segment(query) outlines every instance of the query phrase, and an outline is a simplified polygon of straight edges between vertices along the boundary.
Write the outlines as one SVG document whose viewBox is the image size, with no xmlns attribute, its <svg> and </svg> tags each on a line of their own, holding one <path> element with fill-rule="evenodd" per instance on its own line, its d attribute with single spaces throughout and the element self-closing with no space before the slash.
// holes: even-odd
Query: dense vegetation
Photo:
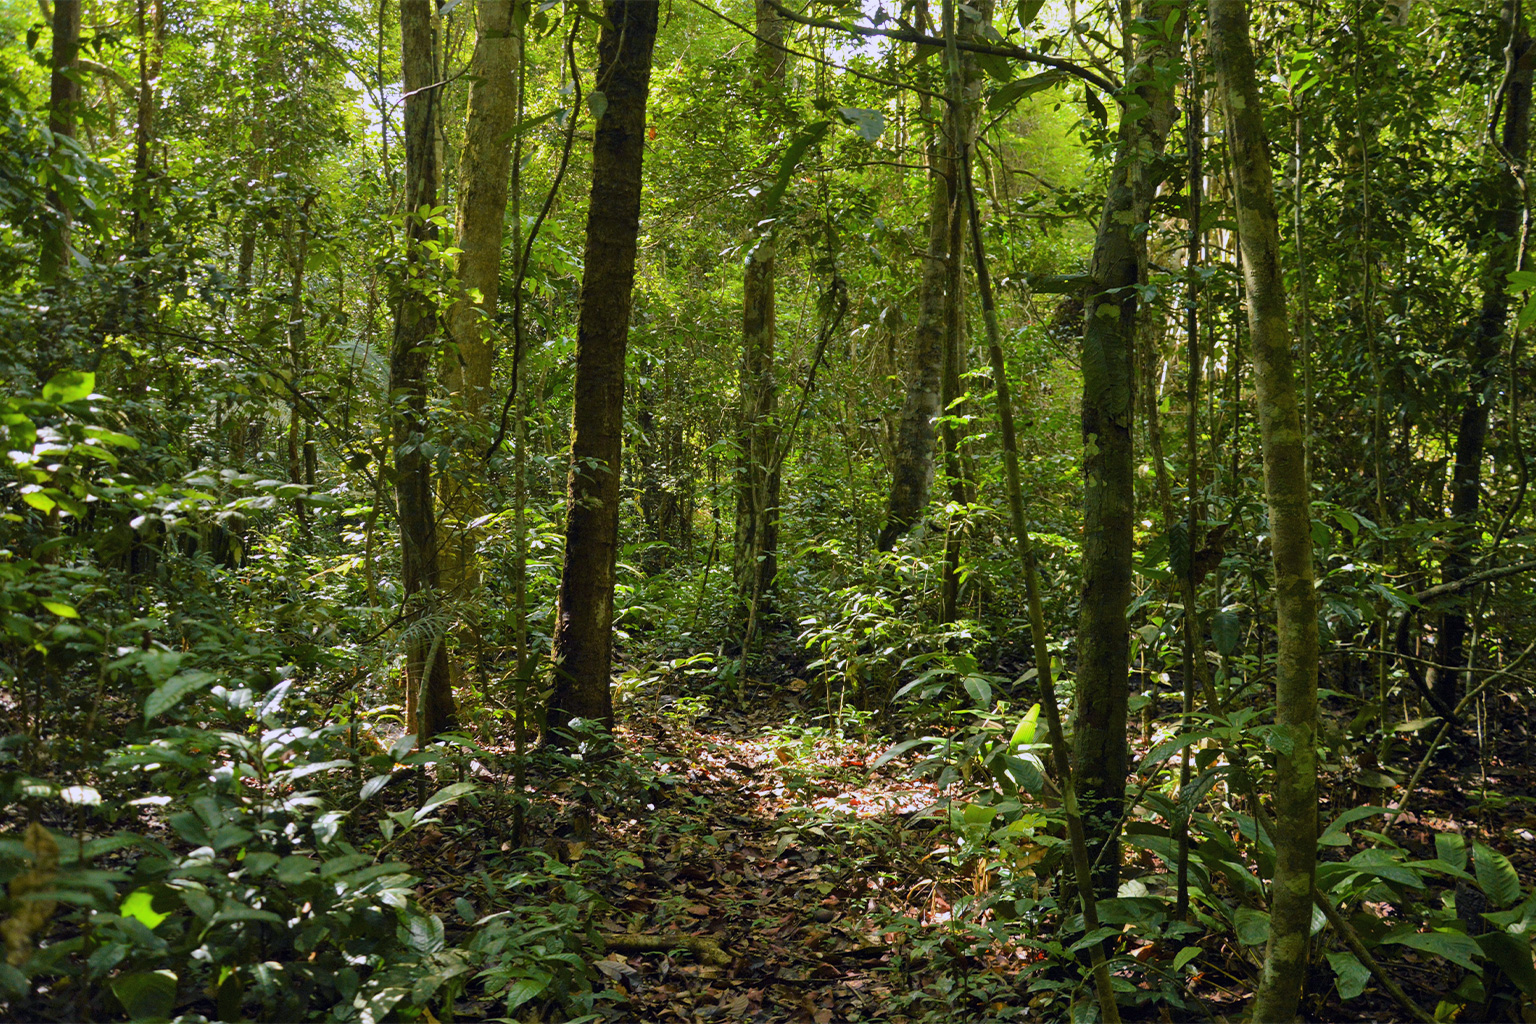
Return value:
<svg viewBox="0 0 1536 1024">
<path fill-rule="evenodd" d="M 1522 0 L 1470 6 L 1434 0 L 792 0 L 0 0 L 0 795 L 0 1014 L 15 1020 L 1075 1020 L 1536 1020 L 1532 580 L 1536 554 L 1528 449 L 1532 48 Z"/>
</svg>

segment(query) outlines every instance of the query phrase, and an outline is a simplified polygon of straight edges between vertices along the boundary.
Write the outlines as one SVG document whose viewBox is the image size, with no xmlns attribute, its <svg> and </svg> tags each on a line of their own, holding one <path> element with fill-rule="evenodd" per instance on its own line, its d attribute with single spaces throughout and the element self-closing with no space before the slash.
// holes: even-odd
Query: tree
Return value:
<svg viewBox="0 0 1536 1024">
<path fill-rule="evenodd" d="M 1443 583 L 1452 584 L 1467 576 L 1477 544 L 1477 521 L 1482 495 L 1482 477 L 1489 423 L 1510 300 L 1507 274 L 1521 266 L 1521 225 L 1527 214 L 1520 178 L 1528 153 L 1532 97 L 1533 52 L 1519 0 L 1505 0 L 1500 18 L 1501 36 L 1506 40 L 1504 81 L 1498 94 L 1504 117 L 1496 171 L 1498 204 L 1481 280 L 1482 300 L 1478 314 L 1467 332 L 1468 388 L 1461 400 L 1461 413 L 1455 442 L 1450 511 L 1456 527 L 1442 565 Z M 1460 676 L 1467 662 L 1465 647 L 1469 632 L 1468 616 L 1455 607 L 1442 616 L 1437 662 L 1429 677 L 1442 711 L 1457 705 Z"/>
<path fill-rule="evenodd" d="M 741 405 L 736 522 L 734 545 L 738 616 L 749 632 L 761 619 L 762 603 L 771 594 L 777 572 L 777 544 L 781 475 L 778 465 L 779 428 L 775 354 L 777 330 L 775 294 L 775 229 L 770 220 L 767 189 L 759 195 L 743 278 L 742 360 L 740 374 Z M 772 136 L 776 113 L 781 110 L 787 56 L 783 49 L 784 23 L 767 0 L 755 0 L 756 30 L 753 84 L 760 108 L 762 142 Z"/>
<path fill-rule="evenodd" d="M 1169 0 L 1149 0 L 1143 5 L 1135 61 L 1127 70 L 1115 155 L 1092 253 L 1085 292 L 1082 352 L 1083 522 L 1082 587 L 1074 720 L 1074 753 L 1085 828 L 1095 857 L 1106 844 L 1117 843 L 1128 771 L 1127 722 L 1130 653 L 1126 613 L 1131 595 L 1135 500 L 1132 434 L 1134 410 L 1134 355 L 1140 286 L 1146 261 L 1145 240 L 1152 199 L 1164 173 L 1161 158 L 1172 124 L 1184 19 L 1168 16 L 1183 9 Z M 1096 889 L 1113 894 L 1118 886 L 1119 856 L 1114 851 L 1099 859 Z"/>
<path fill-rule="evenodd" d="M 960 114 L 958 101 L 946 104 L 941 125 L 934 126 L 928 90 L 920 94 L 920 117 L 928 127 L 926 150 L 929 196 L 927 245 L 921 268 L 919 307 L 905 376 L 905 397 L 896 421 L 892 475 L 883 526 L 877 539 L 878 550 L 887 551 L 916 524 L 928 502 L 935 474 L 936 421 L 940 414 L 946 344 L 946 307 L 951 211 L 951 181 L 955 155 L 953 144 L 960 134 L 955 120 Z M 919 3 L 917 24 L 927 21 L 927 3 Z"/>
<path fill-rule="evenodd" d="M 652 3 L 609 0 L 599 43 L 598 87 L 591 95 L 600 109 L 593 144 L 593 163 L 577 341 L 564 555 L 553 644 L 553 680 L 546 725 L 553 740 L 577 718 L 612 729 L 613 715 L 610 687 L 614 582 L 619 514 L 626 353 L 639 224 L 646 107 L 659 6 Z"/>
<path fill-rule="evenodd" d="M 80 90 L 78 68 L 81 22 L 81 0 L 56 0 L 53 10 L 49 115 L 49 129 L 54 138 L 55 153 L 61 148 L 63 139 L 73 139 L 76 131 Z M 44 284 L 55 284 L 67 265 L 70 233 L 70 212 L 63 208 L 58 191 L 50 187 L 48 201 L 53 210 L 53 227 L 44 239 L 39 277 Z"/>
<path fill-rule="evenodd" d="M 469 67 L 471 82 L 457 179 L 455 276 L 463 292 L 447 310 L 445 321 L 450 343 L 443 359 L 443 382 L 464 420 L 463 431 L 474 442 L 463 447 L 475 454 L 455 465 L 439 482 L 444 518 L 452 520 L 451 533 L 443 547 L 441 584 L 446 595 L 463 601 L 480 585 L 475 549 L 478 534 L 467 525 L 481 510 L 476 493 L 484 429 L 495 354 L 490 325 L 498 306 L 504 221 L 508 202 L 512 136 L 519 110 L 518 68 L 523 58 L 521 24 L 527 15 L 516 0 L 482 0 L 478 6 L 475 49 Z"/>
<path fill-rule="evenodd" d="M 1231 155 L 1262 441 L 1276 605 L 1276 730 L 1270 744 L 1275 751 L 1275 869 L 1270 900 L 1270 933 L 1262 976 L 1255 998 L 1253 1020 L 1261 1022 L 1293 1021 L 1307 969 L 1317 842 L 1317 759 L 1315 747 L 1318 691 L 1318 629 L 1312 553 L 1311 499 L 1292 357 L 1270 157 L 1249 34 L 1248 3 L 1209 0 L 1209 38 Z"/>
<path fill-rule="evenodd" d="M 448 658 L 437 608 L 440 579 L 437 520 L 433 494 L 432 461 L 427 451 L 429 425 L 427 417 L 433 337 L 438 326 L 433 297 L 426 289 L 432 280 L 430 246 L 439 236 L 431 211 L 438 198 L 440 178 L 436 137 L 440 86 L 436 75 L 433 19 L 435 0 L 402 0 L 400 12 L 405 107 L 403 140 L 405 152 L 405 278 L 398 283 L 389 379 L 395 452 L 394 465 L 406 619 L 407 727 L 424 740 L 455 727 L 457 717 Z"/>
</svg>

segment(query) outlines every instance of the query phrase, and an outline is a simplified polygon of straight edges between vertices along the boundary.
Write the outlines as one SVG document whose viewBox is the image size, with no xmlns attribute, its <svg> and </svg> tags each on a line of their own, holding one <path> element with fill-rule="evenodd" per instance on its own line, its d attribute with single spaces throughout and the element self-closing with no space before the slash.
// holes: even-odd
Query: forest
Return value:
<svg viewBox="0 0 1536 1024">
<path fill-rule="evenodd" d="M 1531 14 L 1505 0 L 0 0 L 0 1018 L 19 1021 L 652 1022 L 1536 1022 L 1536 500 L 1531 497 L 1533 258 Z"/>
</svg>

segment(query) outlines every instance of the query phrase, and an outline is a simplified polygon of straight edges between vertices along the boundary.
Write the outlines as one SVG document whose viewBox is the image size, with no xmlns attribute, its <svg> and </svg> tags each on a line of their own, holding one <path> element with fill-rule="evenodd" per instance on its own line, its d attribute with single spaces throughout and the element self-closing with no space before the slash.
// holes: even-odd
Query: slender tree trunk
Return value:
<svg viewBox="0 0 1536 1024">
<path fill-rule="evenodd" d="M 1516 269 L 1523 204 L 1519 183 L 1500 160 L 1498 174 L 1500 202 L 1482 279 L 1483 296 L 1479 313 L 1470 330 L 1469 389 L 1463 400 L 1452 478 L 1451 514 L 1455 524 L 1452 543 L 1442 565 L 1443 582 L 1454 583 L 1470 572 L 1478 534 L 1476 527 L 1480 505 L 1482 472 L 1491 408 L 1497 392 L 1497 366 L 1510 302 L 1507 287 L 1507 272 Z M 1503 145 L 1510 158 L 1523 163 L 1528 152 L 1532 91 L 1532 50 L 1519 0 L 1504 0 L 1501 37 L 1507 39 L 1504 106 Z M 1437 665 L 1430 673 L 1430 684 L 1445 707 L 1456 706 L 1460 676 L 1467 662 L 1465 647 L 1470 628 L 1465 612 L 1458 607 L 1443 615 Z"/>
<path fill-rule="evenodd" d="M 992 0 L 981 0 L 971 6 L 983 21 L 969 19 L 958 25 L 953 3 L 946 0 L 944 7 L 947 76 L 946 91 L 950 116 L 946 121 L 952 172 L 947 184 L 949 201 L 945 301 L 945 338 L 942 363 L 940 407 L 944 415 L 942 432 L 952 504 L 963 509 L 975 501 L 975 473 L 969 457 L 962 449 L 964 432 L 951 417 L 964 413 L 953 405 L 963 396 L 962 379 L 966 371 L 966 326 L 963 263 L 967 200 L 957 180 L 961 163 L 970 159 L 974 144 L 974 109 L 981 78 L 974 61 L 963 58 L 957 46 L 959 38 L 973 39 L 977 23 L 991 23 Z M 948 519 L 941 579 L 941 620 L 948 623 L 959 617 L 960 559 L 967 517 L 964 511 Z"/>
<path fill-rule="evenodd" d="M 518 0 L 480 0 L 478 11 L 476 46 L 468 68 L 471 81 L 457 181 L 455 274 L 464 292 L 447 311 L 446 323 L 450 344 L 443 361 L 443 379 L 455 407 L 464 416 L 463 431 L 474 440 L 465 449 L 478 452 L 484 448 L 485 406 L 491 384 L 494 350 L 487 324 L 498 306 L 503 230 L 507 206 L 513 129 L 518 119 L 518 68 L 522 58 L 522 41 L 515 17 Z M 439 496 L 447 539 L 442 552 L 442 587 L 445 594 L 463 599 L 479 586 L 479 574 L 475 556 L 476 534 L 466 525 L 480 513 L 475 487 L 481 460 L 472 457 L 439 480 Z"/>
<path fill-rule="evenodd" d="M 737 619 L 743 625 L 763 622 L 761 604 L 771 596 L 777 571 L 777 540 L 781 475 L 776 465 L 780 433 L 776 371 L 775 228 L 769 224 L 753 229 L 756 238 L 748 253 L 744 270 L 743 353 L 740 374 L 741 409 L 736 520 L 734 543 Z M 784 22 L 765 0 L 756 0 L 755 88 L 763 119 L 760 134 L 764 143 L 772 138 L 781 108 L 787 56 L 778 46 L 784 35 Z M 760 207 L 753 221 L 761 222 L 768 212 Z"/>
<path fill-rule="evenodd" d="M 81 20 L 81 0 L 56 0 L 53 13 L 52 64 L 49 116 L 49 129 L 54 137 L 53 150 L 57 154 L 61 148 L 60 139 L 75 137 L 80 91 L 77 74 Z M 50 188 L 46 199 L 55 219 L 51 230 L 44 236 L 39 279 L 46 285 L 54 285 L 63 274 L 68 260 L 71 217 L 56 191 Z"/>
<path fill-rule="evenodd" d="M 963 184 L 972 240 L 972 249 L 998 409 L 1010 518 L 1024 579 L 1041 702 L 1045 715 L 1062 792 L 1075 884 L 1087 932 L 1099 929 L 1098 902 L 1092 877 L 1091 858 L 1077 797 L 1077 792 L 1054 683 L 1037 563 L 1024 512 L 1018 451 L 1009 384 L 986 257 L 970 162 L 964 158 Z M 1118 1024 L 1120 1017 L 1103 944 L 1093 943 L 1088 948 L 1102 1020 L 1109 1024 Z"/>
<path fill-rule="evenodd" d="M 431 262 L 425 246 L 437 240 L 436 226 L 416 212 L 438 202 L 440 175 L 435 140 L 439 98 L 433 45 L 435 0 L 402 0 L 400 13 L 405 97 L 404 146 L 406 154 L 407 266 L 419 271 L 399 282 L 390 368 L 398 518 L 400 525 L 406 620 L 407 725 L 423 741 L 455 727 L 457 716 L 447 655 L 436 611 L 440 575 L 431 460 L 425 453 L 432 341 L 437 325 L 431 298 L 417 289 Z"/>
<path fill-rule="evenodd" d="M 1271 891 L 1270 938 L 1253 1012 L 1255 1022 L 1289 1022 L 1295 1018 L 1306 973 L 1313 900 L 1317 828 L 1317 764 L 1315 744 L 1319 652 L 1306 457 L 1293 364 L 1270 158 L 1249 35 L 1247 3 L 1210 0 L 1208 31 L 1231 153 L 1261 432 L 1277 608 L 1276 701 L 1275 835 L 1276 865 Z"/>
<path fill-rule="evenodd" d="M 613 722 L 610 682 L 614 581 L 619 511 L 626 350 L 639 222 L 646 105 L 658 13 L 657 3 L 610 0 L 605 6 L 608 23 L 600 34 L 598 85 L 608 102 L 594 135 L 592 182 L 585 245 L 585 263 L 578 328 L 570 470 L 567 482 L 567 519 L 564 560 L 553 644 L 553 680 L 547 722 L 552 741 L 578 717 L 611 729 Z"/>
<path fill-rule="evenodd" d="M 946 140 L 953 137 L 947 111 L 942 129 L 934 131 L 930 100 L 925 93 L 920 99 L 921 118 L 928 126 L 927 159 L 929 170 L 929 233 L 919 288 L 919 314 L 915 325 L 903 405 L 897 420 L 893 450 L 893 472 L 884 525 L 877 539 L 878 550 L 889 551 L 898 539 L 915 526 L 927 505 L 935 473 L 934 456 L 937 419 L 941 412 L 941 396 L 945 333 L 945 306 L 949 228 L 949 187 L 946 179 L 953 155 Z M 918 25 L 927 21 L 927 2 L 919 3 Z"/>
<path fill-rule="evenodd" d="M 1174 118 L 1174 74 L 1170 67 L 1182 50 L 1182 8 L 1171 0 L 1147 0 L 1143 15 L 1160 26 L 1172 10 L 1181 11 L 1176 31 L 1168 39 L 1144 35 L 1136 61 L 1127 71 L 1127 85 L 1140 99 L 1122 109 L 1118 148 L 1091 259 L 1084 312 L 1082 430 L 1085 445 L 1083 567 L 1074 740 L 1080 799 L 1090 846 L 1100 866 L 1094 881 L 1099 892 L 1118 891 L 1119 852 L 1098 853 L 1107 844 L 1117 843 L 1128 769 L 1126 726 L 1129 690 L 1129 638 L 1126 614 L 1131 595 L 1134 513 L 1132 440 L 1137 293 L 1151 200 L 1161 179 L 1160 159 Z"/>
</svg>

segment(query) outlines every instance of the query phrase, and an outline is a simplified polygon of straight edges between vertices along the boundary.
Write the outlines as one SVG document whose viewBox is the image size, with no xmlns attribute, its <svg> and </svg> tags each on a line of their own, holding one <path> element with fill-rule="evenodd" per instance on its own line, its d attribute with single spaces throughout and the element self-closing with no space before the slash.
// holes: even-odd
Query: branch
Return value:
<svg viewBox="0 0 1536 1024">
<path fill-rule="evenodd" d="M 1531 560 L 1473 574 L 1454 581 L 1435 586 L 1414 594 L 1412 599 L 1422 602 L 1457 593 L 1481 584 L 1536 569 L 1536 560 Z"/>
<path fill-rule="evenodd" d="M 635 953 L 668 952 L 675 949 L 685 949 L 707 965 L 724 967 L 732 964 L 732 958 L 724 951 L 715 938 L 707 936 L 696 936 L 673 932 L 656 935 L 621 933 L 600 934 L 600 940 L 606 951 L 630 954 Z"/>
<path fill-rule="evenodd" d="M 924 95 L 943 101 L 942 95 L 911 84 L 904 84 L 866 73 L 813 54 L 791 49 L 782 43 L 763 36 L 744 24 L 735 20 L 700 0 L 689 0 L 695 5 L 755 39 L 773 47 L 785 54 L 818 63 L 865 80 L 899 90 L 905 89 L 920 95 Z"/>
<path fill-rule="evenodd" d="M 956 40 L 957 49 L 983 54 L 1009 58 L 1061 70 L 1113 96 L 1121 88 L 1117 83 L 1071 61 L 1051 56 L 1008 44 L 985 43 L 972 40 Z M 803 25 L 847 32 L 868 37 L 883 37 L 902 42 L 939 47 L 944 47 L 945 41 L 916 31 L 882 29 L 808 17 L 789 10 L 775 0 L 767 0 L 768 5 L 774 9 L 783 17 Z"/>
</svg>

